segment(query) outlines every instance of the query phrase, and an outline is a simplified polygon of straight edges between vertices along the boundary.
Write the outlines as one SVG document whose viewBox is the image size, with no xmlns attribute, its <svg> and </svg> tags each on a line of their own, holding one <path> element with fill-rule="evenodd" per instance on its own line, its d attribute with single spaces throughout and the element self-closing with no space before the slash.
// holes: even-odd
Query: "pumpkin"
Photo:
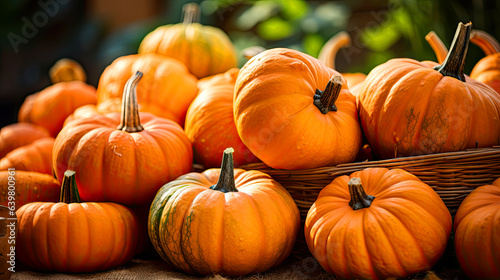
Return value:
<svg viewBox="0 0 500 280">
<path fill-rule="evenodd" d="M 191 274 L 200 274 L 204 275 L 219 274 L 235 277 L 250 274 L 263 272 L 281 263 L 291 253 L 300 224 L 299 211 L 290 194 L 267 174 L 257 171 L 248 171 L 233 168 L 232 155 L 233 149 L 229 148 L 224 151 L 221 169 L 207 169 L 202 173 L 190 173 L 182 176 L 162 187 L 152 203 L 149 216 L 149 235 L 154 247 L 163 259 L 170 265 Z"/>
<path fill-rule="evenodd" d="M 36 140 L 50 136 L 49 132 L 43 127 L 28 123 L 16 123 L 3 127 L 0 131 L 0 158 L 4 157 L 8 153 L 20 147 L 30 144 Z"/>
<path fill-rule="evenodd" d="M 140 105 L 139 110 L 142 112 L 148 112 L 160 117 L 170 119 L 176 122 L 180 125 L 184 125 L 185 114 L 190 104 L 195 97 L 198 91 L 197 84 L 197 79 L 189 73 L 186 67 L 180 62 L 174 59 L 154 54 L 144 54 L 140 55 L 131 55 L 118 58 L 110 65 L 106 68 L 101 76 L 97 90 L 98 101 L 97 110 L 102 113 L 120 112 L 122 101 L 122 96 L 126 82 L 136 71 L 140 71 L 145 74 L 143 80 L 137 89 L 137 97 Z"/>
<path fill-rule="evenodd" d="M 444 252 L 450 235 L 452 224 L 451 215 L 442 200 L 435 191 L 412 174 L 400 169 L 368 168 L 350 175 L 338 177 L 322 190 L 307 215 L 304 228 L 306 241 L 311 252 L 325 270 L 340 279 L 381 279 L 406 277 L 415 273 L 428 270 L 435 264 Z"/>
<path fill-rule="evenodd" d="M 500 243 L 498 239 L 500 227 L 500 179 L 496 179 L 492 184 L 479 187 L 472 191 L 462 202 L 456 214 L 454 222 L 454 228 L 455 234 L 454 238 L 456 254 L 457 258 L 462 269 L 470 279 L 500 279 Z"/>
<path fill-rule="evenodd" d="M 104 270 L 121 265 L 130 260 L 133 255 L 137 241 L 137 219 L 129 209 L 124 206 L 114 203 L 80 203 L 74 170 L 65 172 L 61 189 L 60 202 L 56 203 L 38 202 L 29 203 L 21 207 L 16 213 L 18 217 L 18 234 L 16 242 L 16 255 L 22 263 L 32 269 L 37 270 L 75 273 L 90 272 Z"/>
<path fill-rule="evenodd" d="M 78 184 L 81 197 L 84 201 L 110 201 L 132 206 L 137 206 L 150 204 L 159 188 L 164 184 L 191 170 L 192 164 L 192 148 L 190 142 L 179 125 L 172 121 L 146 113 L 139 114 L 136 92 L 136 88 L 142 76 L 142 72 L 137 72 L 127 83 L 124 90 L 122 114 L 96 115 L 92 117 L 74 120 L 66 125 L 55 140 L 53 152 L 53 167 L 56 177 L 60 179 L 68 168 L 77 172 L 76 180 Z"/>
<path fill-rule="evenodd" d="M 51 136 L 55 137 L 61 129 L 66 118 L 73 113 L 74 110 L 81 106 L 88 104 L 95 104 L 97 101 L 95 88 L 81 81 L 73 81 L 69 82 L 61 82 L 50 86 L 37 93 L 31 95 L 26 98 L 19 111 L 18 118 L 18 122 L 29 122 L 44 127 L 50 132 Z"/>
<path fill-rule="evenodd" d="M 206 168 L 213 168 L 221 165 L 221 159 L 220 155 L 226 147 L 234 147 L 235 151 L 234 160 L 236 166 L 259 161 L 248 149 L 241 140 L 235 126 L 233 114 L 233 97 L 234 87 L 239 69 L 233 68 L 225 73 L 216 75 L 207 80 L 198 82 L 200 90 L 198 95 L 190 106 L 186 116 L 185 131 L 193 146 L 195 159 Z"/>
<path fill-rule="evenodd" d="M 327 42 L 322 48 L 319 54 L 318 59 L 322 61 L 325 65 L 333 69 L 336 69 L 335 64 L 335 58 L 339 50 L 343 48 L 347 47 L 351 45 L 351 41 L 350 37 L 348 33 L 344 31 L 338 33 L 327 41 Z M 346 81 L 352 93 L 354 93 L 353 89 L 355 85 L 362 84 L 366 77 L 365 73 L 341 73 L 343 77 Z"/>
<path fill-rule="evenodd" d="M 410 59 L 392 59 L 372 70 L 363 84 L 359 97 L 359 114 L 362 127 L 369 144 L 381 158 L 389 158 L 456 151 L 478 147 L 487 147 L 499 144 L 500 136 L 500 97 L 494 90 L 482 83 L 466 77 L 463 73 L 464 62 L 468 44 L 471 24 L 460 24 L 446 59 L 440 66 L 433 62 L 420 62 Z"/>
<path fill-rule="evenodd" d="M 0 205 L 8 206 L 9 198 L 9 191 L 12 191 L 15 199 L 15 208 L 19 208 L 25 204 L 32 202 L 59 202 L 60 185 L 58 181 L 53 177 L 49 175 L 40 173 L 17 170 L 7 170 L 5 171 L 0 171 Z"/>
<path fill-rule="evenodd" d="M 500 44 L 494 37 L 487 33 L 483 31 L 479 30 L 473 30 L 471 34 L 471 42 L 479 46 L 487 56 L 480 60 L 474 67 L 470 75 L 472 78 L 484 83 L 488 85 L 493 88 L 496 92 L 500 94 Z"/>
<path fill-rule="evenodd" d="M 86 82 L 87 76 L 82 66 L 77 62 L 71 59 L 65 58 L 59 60 L 49 69 L 49 73 L 50 79 L 53 84 L 60 82 L 79 81 Z"/>
<path fill-rule="evenodd" d="M 304 169 L 350 162 L 354 160 L 361 146 L 361 130 L 359 124 L 355 98 L 350 92 L 341 75 L 318 60 L 310 56 L 294 50 L 278 48 L 265 51 L 250 59 L 239 72 L 235 87 L 234 104 L 234 116 L 237 129 L 242 140 L 252 153 L 270 167 L 278 169 Z"/>
<path fill-rule="evenodd" d="M 196 22 L 199 15 L 199 8 L 197 4 L 193 3 L 184 4 L 184 18 L 182 23 L 160 26 L 145 37 L 141 43 L 139 48 L 138 53 L 156 53 L 165 56 L 177 59 L 184 63 L 192 74 L 199 78 L 205 77 L 221 73 L 237 66 L 236 52 L 232 43 L 226 34 L 220 29 L 215 27 L 202 25 Z"/>
<path fill-rule="evenodd" d="M 9 153 L 0 160 L 0 170 L 5 170 L 12 168 L 19 170 L 29 171 L 42 173 L 52 175 L 52 151 L 55 138 L 48 137 L 37 140 L 30 144 L 16 149 Z"/>
</svg>

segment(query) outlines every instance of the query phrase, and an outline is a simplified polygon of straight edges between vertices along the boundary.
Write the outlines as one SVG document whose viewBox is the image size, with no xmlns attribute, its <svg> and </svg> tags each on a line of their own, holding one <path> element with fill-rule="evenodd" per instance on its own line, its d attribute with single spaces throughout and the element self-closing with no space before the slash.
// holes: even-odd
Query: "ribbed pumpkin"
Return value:
<svg viewBox="0 0 500 280">
<path fill-rule="evenodd" d="M 96 95 L 96 91 L 94 87 L 85 83 L 86 79 L 86 74 L 82 67 L 75 61 L 68 59 L 61 59 L 51 68 L 49 73 L 51 80 L 54 84 L 37 93 L 27 96 L 18 113 L 18 122 L 30 122 L 46 128 L 54 138 L 62 128 L 65 120 L 76 109 L 81 106 L 88 104 L 96 104 L 97 100 Z"/>
<path fill-rule="evenodd" d="M 242 142 L 239 136 L 234 122 L 233 109 L 233 99 L 234 87 L 239 69 L 233 68 L 225 73 L 216 75 L 199 82 L 199 86 L 200 90 L 198 95 L 190 106 L 186 116 L 185 131 L 193 146 L 195 159 L 206 168 L 211 168 L 221 166 L 221 153 L 228 147 L 232 147 L 235 149 L 234 162 L 235 166 L 259 161 Z"/>
<path fill-rule="evenodd" d="M 29 145 L 23 146 L 12 151 L 0 160 L 0 170 L 6 170 L 9 168 L 13 168 L 17 170 L 20 170 L 36 172 L 52 175 L 52 151 L 55 139 L 51 137 L 47 137 L 35 141 Z"/>
<path fill-rule="evenodd" d="M 479 187 L 470 193 L 462 202 L 455 216 L 454 225 L 455 234 L 454 239 L 457 258 L 461 267 L 470 279 L 500 279 L 500 242 L 498 238 L 500 234 L 500 179 L 498 179 L 491 184 Z"/>
<path fill-rule="evenodd" d="M 344 31 L 338 33 L 327 41 L 326 43 L 322 48 L 317 58 L 322 61 L 325 65 L 333 69 L 337 70 L 335 66 L 335 58 L 338 52 L 342 48 L 348 47 L 351 45 L 351 41 L 350 37 L 348 33 Z M 366 79 L 366 75 L 362 73 L 341 73 L 343 77 L 346 81 L 352 93 L 354 94 L 353 89 L 355 86 L 361 83 Z"/>
<path fill-rule="evenodd" d="M 118 114 L 98 115 L 88 118 L 78 119 L 67 124 L 56 139 L 53 151 L 53 168 L 57 178 L 61 179 L 65 170 L 69 169 L 77 171 L 76 179 L 79 186 L 80 194 L 84 201 L 111 201 L 133 206 L 145 205 L 151 202 L 159 188 L 164 184 L 191 170 L 192 164 L 192 147 L 182 128 L 173 121 L 157 117 L 147 113 L 139 114 L 136 94 L 135 90 L 142 76 L 142 72 L 137 72 L 127 83 L 124 90 L 122 115 Z"/>
<path fill-rule="evenodd" d="M 494 37 L 487 33 L 483 31 L 479 30 L 473 30 L 471 34 L 471 42 L 479 46 L 487 56 L 480 60 L 474 67 L 470 75 L 472 78 L 484 83 L 488 85 L 493 88 L 496 92 L 500 94 L 500 44 Z"/>
<path fill-rule="evenodd" d="M 20 147 L 30 144 L 36 140 L 50 136 L 49 132 L 43 127 L 28 123 L 16 123 L 3 127 L 0 131 L 0 158 L 4 157 L 8 153 Z"/>
<path fill-rule="evenodd" d="M 138 51 L 140 54 L 145 53 L 156 53 L 165 56 L 177 59 L 184 63 L 192 74 L 199 78 L 205 77 L 221 73 L 237 66 L 236 52 L 232 43 L 226 34 L 220 29 L 215 27 L 202 25 L 196 22 L 199 15 L 199 9 L 197 4 L 193 3 L 189 3 L 184 6 L 184 19 L 182 23 L 170 25 L 160 26 L 145 37 L 141 43 Z"/>
<path fill-rule="evenodd" d="M 250 59 L 240 71 L 235 85 L 234 114 L 237 130 L 244 144 L 260 159 L 269 166 L 278 169 L 304 169 L 350 162 L 354 160 L 360 148 L 361 142 L 361 130 L 359 124 L 355 98 L 349 91 L 347 86 L 338 72 L 325 66 L 321 61 L 295 50 L 278 48 L 265 51 Z"/>
<path fill-rule="evenodd" d="M 65 172 L 61 190 L 61 200 L 57 203 L 37 202 L 26 204 L 17 211 L 19 229 L 16 242 L 16 255 L 22 263 L 32 269 L 46 271 L 77 273 L 105 270 L 126 263 L 133 255 L 137 241 L 137 220 L 131 211 L 124 206 L 114 203 L 80 203 L 74 171 Z"/>
<path fill-rule="evenodd" d="M 471 24 L 464 25 L 460 23 L 448 55 L 444 63 L 439 66 L 432 62 L 420 62 L 410 59 L 393 59 L 373 69 L 363 84 L 359 98 L 360 121 L 369 144 L 381 158 L 388 158 L 455 151 L 478 147 L 489 147 L 500 143 L 500 97 L 495 91 L 483 84 L 465 76 L 463 70 L 469 39 Z"/>
<path fill-rule="evenodd" d="M 412 274 L 428 270 L 435 264 L 444 252 L 452 227 L 451 215 L 442 200 L 433 189 L 411 174 L 401 169 L 370 168 L 344 176 L 338 177 L 321 191 L 316 201 L 308 212 L 305 224 L 305 235 L 308 246 L 313 255 L 325 270 L 340 279 L 381 279 L 407 277 Z"/>
<path fill-rule="evenodd" d="M 123 91 L 127 80 L 137 71 L 144 73 L 144 77 L 137 89 L 137 98 L 140 105 L 139 111 L 151 113 L 159 117 L 167 118 L 176 122 L 182 126 L 184 123 L 186 112 L 190 104 L 195 97 L 198 91 L 197 84 L 197 79 L 189 73 L 185 65 L 175 59 L 169 58 L 154 54 L 143 54 L 141 55 L 131 55 L 118 58 L 110 65 L 106 68 L 101 76 L 97 90 L 98 102 L 97 110 L 102 113 L 119 112 L 121 108 Z"/>
<path fill-rule="evenodd" d="M 41 173 L 16 170 L 5 171 L 0 171 L 0 205 L 8 206 L 9 198 L 9 191 L 14 193 L 13 197 L 15 197 L 15 208 L 17 209 L 25 204 L 33 202 L 59 202 L 60 184 L 53 176 Z"/>
<path fill-rule="evenodd" d="M 170 265 L 188 273 L 205 275 L 220 274 L 236 277 L 248 274 L 263 272 L 281 263 L 291 252 L 300 224 L 299 211 L 290 194 L 267 174 L 257 171 L 247 171 L 240 169 L 233 169 L 232 158 L 233 149 L 229 148 L 224 151 L 221 169 L 209 169 L 201 173 L 191 173 L 184 175 L 162 187 L 152 203 L 149 218 L 149 235 L 153 245 L 164 260 Z"/>
</svg>

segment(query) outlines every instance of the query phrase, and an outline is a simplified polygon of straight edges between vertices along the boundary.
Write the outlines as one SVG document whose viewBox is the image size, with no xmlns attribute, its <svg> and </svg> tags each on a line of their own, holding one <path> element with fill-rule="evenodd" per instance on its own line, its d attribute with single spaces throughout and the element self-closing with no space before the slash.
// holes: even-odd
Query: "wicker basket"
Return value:
<svg viewBox="0 0 500 280">
<path fill-rule="evenodd" d="M 270 175 L 287 189 L 294 199 L 301 213 L 302 220 L 304 220 L 310 207 L 316 199 L 320 191 L 334 179 L 339 176 L 348 175 L 356 171 L 371 167 L 400 168 L 410 172 L 429 185 L 438 193 L 452 214 L 456 212 L 463 199 L 476 187 L 492 183 L 496 179 L 500 177 L 500 145 L 489 148 L 481 148 L 462 151 L 392 159 L 388 160 L 358 162 L 338 165 L 334 167 L 327 167 L 304 170 L 275 170 L 262 163 L 249 164 L 241 168 L 248 170 L 259 170 Z"/>
</svg>

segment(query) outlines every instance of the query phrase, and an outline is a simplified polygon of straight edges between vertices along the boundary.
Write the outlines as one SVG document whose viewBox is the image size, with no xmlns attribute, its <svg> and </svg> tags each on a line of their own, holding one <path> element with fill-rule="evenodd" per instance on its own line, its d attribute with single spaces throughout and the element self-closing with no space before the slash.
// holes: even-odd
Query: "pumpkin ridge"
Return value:
<svg viewBox="0 0 500 280">
<path fill-rule="evenodd" d="M 379 209 L 382 209 L 386 211 L 396 219 L 399 223 L 406 231 L 408 233 L 406 237 L 412 237 L 410 238 L 414 241 L 415 247 L 418 248 L 418 252 L 419 250 L 421 256 L 426 262 L 427 266 L 429 266 L 430 262 L 423 250 L 423 249 L 418 241 L 414 236 L 412 231 L 407 227 L 405 223 L 402 222 L 398 215 L 395 214 L 390 210 L 385 207 L 383 207 L 379 206 Z M 427 214 L 429 214 L 430 218 L 434 217 L 429 213 L 423 209 Z M 435 220 L 436 223 L 440 225 L 439 221 Z M 408 271 L 402 266 L 405 272 L 409 272 Z M 419 206 L 415 203 L 413 203 L 414 205 L 412 206 Z M 445 235 L 447 235 L 445 231 Z M 448 236 L 449 238 L 449 233 Z"/>
<path fill-rule="evenodd" d="M 407 270 L 405 268 L 399 259 L 399 256 L 396 249 L 394 248 L 392 240 L 388 238 L 388 235 L 386 230 L 385 227 L 381 226 L 379 222 L 380 217 L 379 219 L 376 219 L 377 224 L 379 225 L 379 229 L 381 229 L 383 233 L 383 234 L 387 239 L 390 242 L 387 242 L 391 245 L 386 248 L 387 249 L 391 249 L 393 253 L 394 258 L 392 258 L 392 261 L 399 267 L 399 271 L 397 272 L 403 272 L 404 274 L 408 274 Z M 384 208 L 377 207 L 378 212 L 373 211 L 372 213 L 376 215 L 380 216 L 380 212 L 385 211 L 390 215 L 394 217 L 399 221 L 390 211 L 388 211 Z"/>
<path fill-rule="evenodd" d="M 113 264 L 113 260 L 111 257 L 115 254 L 117 249 L 118 249 L 117 246 L 113 246 L 113 251 L 110 251 L 108 257 L 99 268 L 100 271 L 102 268 L 107 266 L 111 262 L 112 266 L 115 266 L 120 264 L 121 261 L 126 251 L 124 250 L 120 250 L 120 256 L 119 258 L 115 258 L 115 262 L 114 265 Z M 114 237 L 112 241 L 114 244 L 116 241 L 115 232 L 117 231 L 115 222 L 113 221 L 108 222 L 111 226 L 111 233 L 110 235 Z M 107 215 L 105 216 L 110 216 L 107 208 L 108 208 L 106 204 L 102 204 L 104 205 L 100 205 L 101 212 L 105 213 Z M 124 238 L 126 238 L 127 231 L 125 230 L 124 234 L 125 234 Z"/>
<path fill-rule="evenodd" d="M 84 247 L 86 248 L 87 252 L 84 258 L 83 257 L 83 262 L 84 264 L 88 262 L 90 258 L 92 246 L 91 247 L 92 242 L 92 238 L 91 237 L 89 233 L 88 235 L 88 231 L 83 231 L 87 233 L 87 243 L 85 243 L 90 245 Z M 82 219 L 82 221 L 84 220 L 86 224 L 85 230 L 86 229 L 90 228 L 89 218 L 86 211 L 81 211 L 83 216 L 85 216 L 85 219 Z M 87 203 L 82 203 L 80 204 L 74 204 L 77 205 L 82 209 L 85 210 L 88 208 L 83 206 L 87 206 Z"/>
<path fill-rule="evenodd" d="M 190 231 L 190 224 L 193 218 L 194 218 L 193 207 L 194 202 L 197 196 L 206 191 L 206 190 L 200 192 L 193 196 L 193 198 L 190 202 L 189 206 L 187 207 L 182 220 L 180 231 L 181 231 L 180 235 L 179 246 L 179 251 L 181 252 L 180 256 L 184 259 L 184 263 L 188 265 L 191 271 L 197 271 L 192 265 L 192 259 L 191 261 L 192 253 L 192 249 L 190 244 L 187 240 L 191 237 L 192 233 Z M 191 251 L 191 252 L 187 250 L 188 247 Z M 200 258 L 204 261 L 203 257 Z M 199 245 L 199 243 L 196 244 Z"/>
<path fill-rule="evenodd" d="M 386 243 L 391 244 L 391 239 L 390 241 L 386 233 L 383 229 L 379 222 L 379 218 L 374 218 L 372 222 L 377 224 L 376 228 L 378 229 L 382 229 L 383 233 L 382 235 L 381 233 L 381 238 L 385 239 Z M 404 271 L 404 270 L 398 258 L 394 248 L 393 246 L 388 246 L 388 247 L 384 249 L 391 250 L 392 254 L 391 255 L 391 259 L 395 259 L 397 260 L 397 264 L 399 267 L 399 271 Z M 379 216 L 377 210 L 380 207 L 374 206 L 373 206 L 371 210 L 365 211 L 365 217 L 366 219 L 368 215 Z M 372 266 L 375 274 L 378 278 L 382 279 L 383 277 L 383 272 L 378 270 L 376 266 Z M 371 251 L 369 248 L 367 243 L 365 243 L 367 248 L 368 255 L 371 255 Z M 372 263 L 373 262 L 370 257 L 370 262 Z M 366 231 L 364 231 L 366 236 Z"/>
<path fill-rule="evenodd" d="M 365 225 L 364 221 L 367 217 L 371 211 L 369 205 L 366 210 L 361 213 L 362 217 L 360 219 L 360 231 L 363 232 L 363 246 L 367 256 L 369 256 L 370 256 L 370 251 L 368 248 L 366 234 L 368 233 L 365 229 Z M 367 267 L 370 271 L 371 276 L 375 275 L 378 278 L 383 278 L 378 275 L 372 260 L 371 257 L 367 258 L 368 265 Z"/>
<path fill-rule="evenodd" d="M 262 237 L 261 244 L 266 244 L 265 239 L 266 241 L 266 232 L 264 229 L 264 222 L 263 222 L 261 213 L 254 198 L 246 193 L 247 192 L 239 192 L 238 197 L 241 196 L 245 197 L 253 209 L 254 215 L 257 219 L 260 231 L 260 235 L 258 235 Z M 262 261 L 264 261 L 265 252 L 265 248 L 264 246 L 260 246 L 259 255 L 259 260 L 254 266 L 251 271 L 254 272 L 262 272 L 264 271 L 259 271 L 255 268 L 262 267 Z M 281 258 L 276 258 L 275 262 L 279 261 L 280 259 Z M 281 254 L 283 254 L 285 250 L 280 250 Z M 274 267 L 274 262 L 273 265 Z"/>
</svg>

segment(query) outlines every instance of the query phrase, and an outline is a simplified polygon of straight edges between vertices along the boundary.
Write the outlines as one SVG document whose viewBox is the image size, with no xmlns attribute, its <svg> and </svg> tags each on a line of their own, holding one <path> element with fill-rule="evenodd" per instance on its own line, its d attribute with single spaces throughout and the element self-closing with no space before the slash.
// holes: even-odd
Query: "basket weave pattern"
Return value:
<svg viewBox="0 0 500 280">
<path fill-rule="evenodd" d="M 383 167 L 391 169 L 398 168 L 403 169 L 415 175 L 421 180 L 433 188 L 442 199 L 452 214 L 456 212 L 463 199 L 474 189 L 479 186 L 490 184 L 496 179 L 500 177 L 500 145 L 489 148 L 480 148 L 461 151 L 391 159 L 387 160 L 358 162 L 338 165 L 334 167 L 327 167 L 304 170 L 275 170 L 262 163 L 249 164 L 241 168 L 248 170 L 259 170 L 268 174 L 285 187 L 293 197 L 301 213 L 301 217 L 304 221 L 310 207 L 314 202 L 322 189 L 338 176 L 347 175 L 366 168 Z"/>
</svg>

